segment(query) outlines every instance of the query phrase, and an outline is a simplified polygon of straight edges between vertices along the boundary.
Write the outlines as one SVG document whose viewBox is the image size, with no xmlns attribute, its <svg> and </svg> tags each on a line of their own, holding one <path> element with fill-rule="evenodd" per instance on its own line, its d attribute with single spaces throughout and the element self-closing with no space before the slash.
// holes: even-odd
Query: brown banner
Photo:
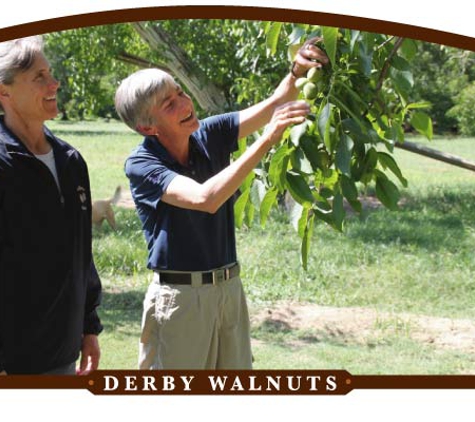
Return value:
<svg viewBox="0 0 475 422">
<path fill-rule="evenodd" d="M 62 17 L 8 27 L 0 29 L 0 41 L 37 34 L 41 34 L 76 28 L 116 23 L 176 19 L 234 19 L 272 21 L 313 24 L 361 30 L 378 33 L 399 36 L 427 41 L 475 51 L 475 39 L 471 37 L 405 24 L 367 18 L 300 10 L 254 7 L 228 6 L 165 6 L 128 9 L 99 12 Z"/>
<path fill-rule="evenodd" d="M 87 377 L 71 376 L 10 376 L 0 377 L 0 389 L 86 389 L 95 395 L 345 395 L 355 389 L 475 389 L 475 376 L 467 375 L 362 375 L 354 376 L 343 370 L 282 370 L 224 371 L 130 371 L 126 370 L 110 371 L 99 370 Z"/>
<path fill-rule="evenodd" d="M 280 371 L 274 370 L 236 371 L 149 371 L 129 370 L 107 371 L 99 370 L 86 377 L 72 376 L 31 376 L 17 375 L 0 377 L 0 389 L 87 389 L 95 395 L 249 395 L 343 395 L 352 390 L 352 376 L 345 371 L 315 370 L 304 371 L 292 370 Z"/>
</svg>

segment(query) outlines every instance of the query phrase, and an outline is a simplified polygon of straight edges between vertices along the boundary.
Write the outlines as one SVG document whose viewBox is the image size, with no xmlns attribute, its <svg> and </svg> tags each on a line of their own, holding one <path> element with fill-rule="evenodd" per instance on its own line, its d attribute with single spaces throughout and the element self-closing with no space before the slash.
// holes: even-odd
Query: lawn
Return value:
<svg viewBox="0 0 475 422">
<path fill-rule="evenodd" d="M 243 270 L 243 280 L 250 304 L 251 313 L 283 303 L 294 302 L 343 309 L 358 307 L 396 316 L 406 313 L 441 318 L 475 320 L 475 300 L 473 251 L 475 247 L 475 204 L 473 192 L 475 173 L 401 150 L 395 150 L 395 156 L 410 186 L 404 190 L 400 210 L 392 212 L 381 208 L 369 209 L 362 217 L 352 216 L 348 219 L 343 235 L 317 223 L 314 233 L 308 271 L 304 273 L 299 264 L 299 238 L 291 226 L 285 213 L 275 211 L 265 228 L 255 225 L 237 231 L 238 251 Z M 266 323 L 253 324 L 255 367 L 282 369 L 290 368 L 309 369 L 343 368 L 355 374 L 386 373 L 475 373 L 474 354 L 466 350 L 441 348 L 415 340 L 411 335 L 411 324 L 404 330 L 383 329 L 375 324 L 373 338 L 358 342 L 344 335 L 328 335 L 329 331 L 316 333 Z M 101 336 L 103 369 L 135 369 L 136 363 L 142 298 L 150 278 L 145 266 L 146 254 L 144 241 L 134 210 L 116 207 L 119 230 L 113 233 L 107 226 L 94 232 L 94 250 L 96 263 L 103 281 L 104 297 L 100 312 L 105 328 Z M 127 189 L 127 181 L 123 173 L 123 163 L 128 154 L 141 141 L 140 137 L 118 122 L 84 122 L 74 123 L 52 122 L 49 126 L 60 136 L 77 147 L 88 161 L 94 198 L 110 197 L 118 184 Z M 418 138 L 410 140 L 475 161 L 474 138 L 438 138 L 430 143 Z"/>
</svg>

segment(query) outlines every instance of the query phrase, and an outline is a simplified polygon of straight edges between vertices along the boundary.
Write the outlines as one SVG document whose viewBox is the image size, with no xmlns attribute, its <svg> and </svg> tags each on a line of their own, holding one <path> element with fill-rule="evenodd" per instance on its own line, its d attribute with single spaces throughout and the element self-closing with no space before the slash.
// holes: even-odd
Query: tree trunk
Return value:
<svg viewBox="0 0 475 422">
<path fill-rule="evenodd" d="M 176 45 L 174 41 L 167 32 L 160 28 L 159 23 L 152 26 L 148 26 L 144 23 L 139 22 L 133 24 L 140 36 L 155 50 L 160 52 L 160 56 L 164 63 L 161 67 L 170 69 L 170 73 L 183 85 L 186 87 L 202 109 L 211 114 L 221 113 L 229 108 L 224 93 L 217 86 L 210 82 L 205 74 L 198 68 L 194 64 L 183 49 Z"/>
</svg>

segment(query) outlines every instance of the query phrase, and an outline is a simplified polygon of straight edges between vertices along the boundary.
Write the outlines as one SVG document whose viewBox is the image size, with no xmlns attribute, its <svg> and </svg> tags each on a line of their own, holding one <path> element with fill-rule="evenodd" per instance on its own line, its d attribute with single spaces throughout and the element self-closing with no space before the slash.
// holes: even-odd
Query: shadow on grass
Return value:
<svg viewBox="0 0 475 422">
<path fill-rule="evenodd" d="M 381 208 L 371 212 L 362 220 L 353 219 L 348 228 L 348 237 L 360 240 L 366 243 L 395 244 L 402 246 L 422 248 L 429 251 L 446 250 L 452 252 L 460 250 L 461 245 L 468 235 L 467 227 L 475 225 L 475 196 L 468 192 L 459 193 L 442 191 L 423 198 L 409 197 L 399 211 L 392 212 Z"/>
<path fill-rule="evenodd" d="M 323 330 L 313 331 L 297 330 L 291 327 L 287 322 L 277 319 L 267 319 L 257 326 L 252 327 L 251 331 L 251 335 L 254 339 L 279 346 L 280 347 L 290 349 L 305 345 L 313 345 L 321 343 L 342 347 L 347 346 L 350 340 L 344 333 L 338 330 L 334 331 Z"/>
<path fill-rule="evenodd" d="M 120 329 L 123 334 L 136 336 L 137 327 L 139 327 L 142 315 L 142 304 L 144 296 L 144 291 L 132 290 L 113 292 L 105 290 L 103 294 L 102 302 L 99 311 L 102 323 L 105 331 L 110 332 Z"/>
</svg>

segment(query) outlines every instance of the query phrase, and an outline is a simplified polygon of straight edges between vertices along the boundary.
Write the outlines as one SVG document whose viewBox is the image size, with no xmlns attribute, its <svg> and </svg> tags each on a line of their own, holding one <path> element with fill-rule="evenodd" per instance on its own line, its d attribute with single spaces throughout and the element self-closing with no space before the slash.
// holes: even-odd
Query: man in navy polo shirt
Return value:
<svg viewBox="0 0 475 422">
<path fill-rule="evenodd" d="M 191 99 L 168 73 L 155 69 L 141 70 L 126 78 L 117 90 L 115 101 L 117 111 L 124 122 L 146 138 L 126 161 L 125 169 L 148 246 L 148 267 L 155 272 L 145 298 L 139 356 L 139 369 L 251 369 L 252 363 L 248 310 L 239 274 L 234 231 L 233 196 L 246 177 L 273 145 L 278 143 L 287 126 L 303 122 L 310 109 L 305 101 L 295 101 L 299 92 L 295 87 L 295 79 L 305 74 L 309 67 L 327 64 L 328 58 L 310 40 L 299 51 L 290 71 L 270 98 L 244 110 L 198 120 Z M 230 154 L 237 149 L 237 141 L 267 125 L 266 130 L 239 158 L 231 163 Z"/>
</svg>

